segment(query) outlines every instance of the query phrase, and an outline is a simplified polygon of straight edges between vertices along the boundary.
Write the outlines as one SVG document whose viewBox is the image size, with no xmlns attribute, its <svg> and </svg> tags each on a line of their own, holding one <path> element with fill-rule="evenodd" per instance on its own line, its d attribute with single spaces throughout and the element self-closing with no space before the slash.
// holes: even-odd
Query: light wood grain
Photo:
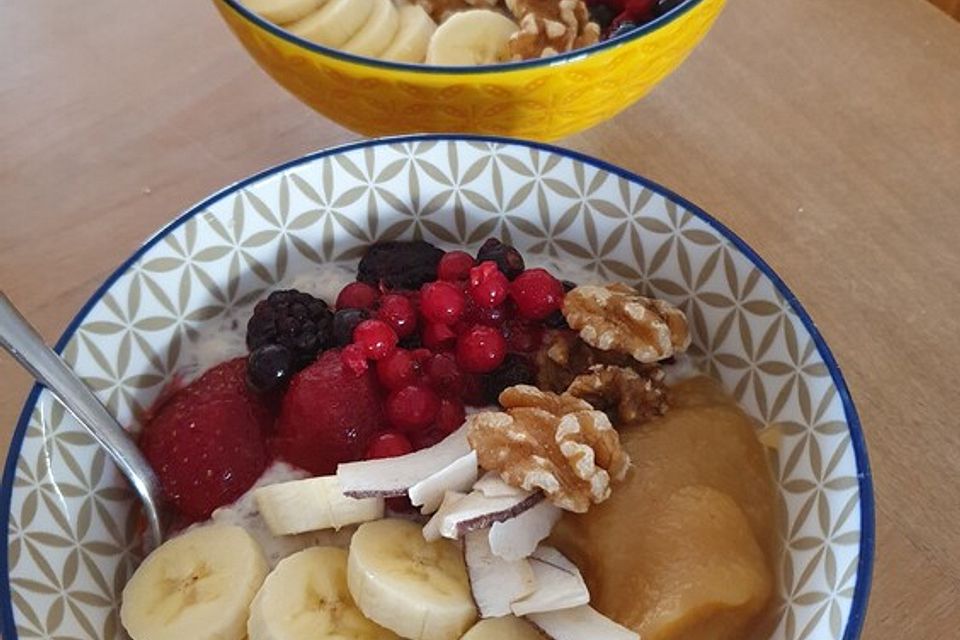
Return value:
<svg viewBox="0 0 960 640">
<path fill-rule="evenodd" d="M 613 121 L 562 143 L 637 171 L 689 197 L 735 229 L 785 278 L 817 321 L 848 377 L 869 441 L 878 498 L 877 566 L 865 639 L 955 638 L 960 624 L 960 429 L 960 394 L 956 389 L 960 341 L 960 25 L 923 0 L 733 0 L 708 40 L 679 71 L 642 102 Z M 52 342 L 103 278 L 155 229 L 208 193 L 261 168 L 355 136 L 315 116 L 268 80 L 232 40 L 209 3 L 187 0 L 146 3 L 117 0 L 77 3 L 8 0 L 0 4 L 0 265 L 0 284 Z M 5 355 L 0 360 L 0 452 L 5 447 L 30 382 Z"/>
</svg>

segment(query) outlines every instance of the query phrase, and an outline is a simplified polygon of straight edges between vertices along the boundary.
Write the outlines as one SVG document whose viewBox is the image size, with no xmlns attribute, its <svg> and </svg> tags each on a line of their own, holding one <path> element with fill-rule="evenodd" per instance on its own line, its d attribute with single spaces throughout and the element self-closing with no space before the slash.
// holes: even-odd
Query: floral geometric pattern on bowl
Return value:
<svg viewBox="0 0 960 640">
<path fill-rule="evenodd" d="M 361 143 L 313 155 L 233 186 L 197 206 L 153 238 L 103 285 L 60 342 L 65 357 L 123 423 L 132 425 L 188 360 L 189 345 L 204 328 L 233 319 L 272 286 L 317 264 L 333 261 L 354 264 L 366 245 L 377 239 L 421 237 L 445 246 L 475 247 L 489 236 L 498 236 L 525 251 L 595 273 L 598 280 L 621 279 L 683 307 L 692 321 L 694 356 L 762 423 L 779 425 L 783 435 L 773 463 L 781 491 L 784 549 L 779 568 L 780 607 L 772 640 L 837 640 L 857 637 L 866 605 L 873 542 L 872 497 L 863 440 L 853 406 L 831 355 L 807 316 L 772 271 L 730 232 L 681 198 L 621 170 L 554 148 L 494 139 L 428 136 Z M 124 637 L 116 615 L 120 590 L 135 563 L 136 509 L 122 478 L 100 449 L 45 390 L 30 395 L 8 461 L 0 507 L 8 515 L 6 561 L 10 598 L 0 592 L 5 638 L 83 638 L 107 640 Z"/>
</svg>

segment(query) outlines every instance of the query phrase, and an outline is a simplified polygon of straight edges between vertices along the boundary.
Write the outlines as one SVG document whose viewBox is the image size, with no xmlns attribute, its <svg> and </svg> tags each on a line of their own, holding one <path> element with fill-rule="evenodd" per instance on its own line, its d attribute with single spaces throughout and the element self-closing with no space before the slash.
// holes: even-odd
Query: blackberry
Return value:
<svg viewBox="0 0 960 640">
<path fill-rule="evenodd" d="M 359 263 L 357 280 L 374 286 L 382 285 L 389 289 L 402 290 L 410 290 L 419 289 L 423 284 L 437 280 L 437 268 L 444 251 L 425 241 L 389 241 L 371 245 Z"/>
<path fill-rule="evenodd" d="M 498 368 L 482 377 L 483 390 L 486 401 L 493 404 L 497 404 L 500 393 L 509 387 L 521 384 L 534 384 L 535 378 L 535 371 L 528 359 L 520 355 L 512 353 L 507 355 L 503 362 Z"/>
<path fill-rule="evenodd" d="M 266 345 L 281 345 L 289 350 L 293 360 L 293 367 L 298 370 L 310 364 L 321 350 L 329 346 L 332 332 L 332 313 L 325 302 L 306 293 L 291 289 L 274 292 L 257 304 L 247 326 L 246 342 L 248 349 L 252 352 Z"/>
<path fill-rule="evenodd" d="M 294 372 L 293 354 L 287 347 L 277 344 L 266 344 L 251 352 L 248 358 L 247 371 L 247 381 L 250 387 L 256 391 L 263 393 L 281 389 L 288 381 Z"/>
<path fill-rule="evenodd" d="M 345 346 L 353 342 L 353 331 L 360 322 L 370 318 L 370 314 L 366 309 L 347 308 L 336 312 L 333 316 L 332 325 L 331 347 L 340 347 Z"/>
<path fill-rule="evenodd" d="M 495 238 L 488 238 L 481 247 L 477 255 L 477 262 L 494 261 L 500 270 L 508 279 L 512 280 L 525 270 L 525 266 L 524 261 L 519 251 L 513 247 L 505 244 Z"/>
<path fill-rule="evenodd" d="M 578 286 L 575 282 L 568 280 L 562 280 L 561 283 L 563 286 L 565 294 L 566 293 L 572 290 Z"/>
</svg>

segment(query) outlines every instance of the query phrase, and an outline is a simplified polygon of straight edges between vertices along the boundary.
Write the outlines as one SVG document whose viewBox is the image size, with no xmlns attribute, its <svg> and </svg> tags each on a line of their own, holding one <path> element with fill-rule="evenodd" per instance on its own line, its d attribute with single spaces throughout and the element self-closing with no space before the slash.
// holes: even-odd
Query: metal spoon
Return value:
<svg viewBox="0 0 960 640">
<path fill-rule="evenodd" d="M 139 497 L 148 523 L 144 547 L 148 552 L 160 544 L 163 540 L 161 521 L 163 501 L 158 478 L 130 436 L 91 391 L 56 353 L 44 343 L 40 335 L 19 312 L 5 295 L 0 291 L 0 345 L 7 351 L 40 383 L 47 387 L 65 407 L 109 454 L 132 485 Z"/>
</svg>

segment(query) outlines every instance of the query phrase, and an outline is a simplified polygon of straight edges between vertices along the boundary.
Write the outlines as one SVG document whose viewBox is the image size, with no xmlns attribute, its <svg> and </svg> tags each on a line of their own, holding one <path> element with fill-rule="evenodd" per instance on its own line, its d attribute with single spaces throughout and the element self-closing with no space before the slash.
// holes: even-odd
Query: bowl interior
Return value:
<svg viewBox="0 0 960 640">
<path fill-rule="evenodd" d="M 857 638 L 865 611 L 873 549 L 872 496 L 865 449 L 856 414 L 836 364 L 808 316 L 772 270 L 731 232 L 688 202 L 658 186 L 602 163 L 555 148 L 494 139 L 423 136 L 361 143 L 312 155 L 238 183 L 198 205 L 151 239 L 105 283 L 73 322 L 58 345 L 67 359 L 121 420 L 136 427 L 138 418 L 176 373 L 217 355 L 193 350 L 197 337 L 241 321 L 252 302 L 269 289 L 330 260 L 353 265 L 367 244 L 377 239 L 421 237 L 448 247 L 474 247 L 491 235 L 559 264 L 592 272 L 598 280 L 623 280 L 682 306 L 690 317 L 694 335 L 693 356 L 763 423 L 780 425 L 783 435 L 773 462 L 783 504 L 778 620 L 771 640 Z M 104 454 L 47 392 L 35 390 L 28 400 L 13 443 L 0 498 L 0 517 L 8 517 L 6 554 L 0 552 L 0 603 L 5 639 L 67 637 L 106 640 L 123 637 L 116 614 L 120 589 L 135 564 L 137 518 L 130 492 Z"/>
</svg>

